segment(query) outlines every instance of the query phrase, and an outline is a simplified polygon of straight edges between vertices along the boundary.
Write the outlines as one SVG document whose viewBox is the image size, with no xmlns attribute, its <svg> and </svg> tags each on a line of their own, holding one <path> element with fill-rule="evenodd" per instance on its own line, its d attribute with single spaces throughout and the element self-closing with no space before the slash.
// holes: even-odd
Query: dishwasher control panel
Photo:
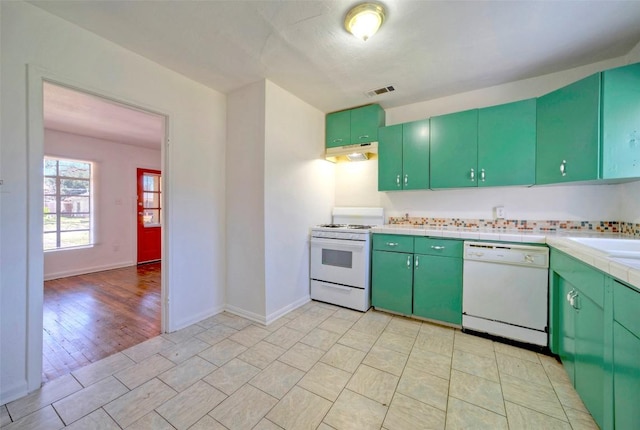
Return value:
<svg viewBox="0 0 640 430">
<path fill-rule="evenodd" d="M 547 268 L 549 264 L 549 249 L 545 246 L 518 245 L 506 243 L 474 242 L 464 241 L 464 259 L 505 264 Z"/>
</svg>

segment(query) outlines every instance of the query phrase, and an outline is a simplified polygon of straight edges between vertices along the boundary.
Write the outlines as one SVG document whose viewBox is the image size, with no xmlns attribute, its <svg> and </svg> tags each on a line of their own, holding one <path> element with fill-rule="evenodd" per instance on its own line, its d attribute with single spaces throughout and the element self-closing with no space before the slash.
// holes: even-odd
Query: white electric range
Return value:
<svg viewBox="0 0 640 430">
<path fill-rule="evenodd" d="M 312 228 L 310 243 L 310 294 L 312 299 L 334 304 L 364 312 L 370 308 L 370 283 L 371 227 L 384 224 L 384 215 L 383 208 L 358 208 L 336 207 L 332 213 L 332 224 L 324 224 Z"/>
</svg>

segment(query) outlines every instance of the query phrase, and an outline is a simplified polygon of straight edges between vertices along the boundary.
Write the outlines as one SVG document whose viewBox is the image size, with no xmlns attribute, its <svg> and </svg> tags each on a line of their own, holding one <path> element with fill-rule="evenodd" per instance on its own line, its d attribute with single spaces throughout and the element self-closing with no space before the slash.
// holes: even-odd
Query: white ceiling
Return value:
<svg viewBox="0 0 640 430">
<path fill-rule="evenodd" d="M 303 1 L 264 0 L 260 1 L 133 1 L 91 0 L 70 1 L 48 0 L 31 3 L 225 94 L 250 83 L 266 78 L 325 112 L 376 102 L 387 108 L 541 75 L 624 55 L 640 41 L 640 1 L 458 1 L 380 0 L 387 10 L 387 19 L 378 33 L 365 43 L 348 34 L 343 27 L 344 14 L 358 1 L 313 0 Z M 369 99 L 364 92 L 391 84 L 397 88 L 394 92 Z"/>
<path fill-rule="evenodd" d="M 154 149 L 159 149 L 164 138 L 164 117 L 134 109 L 106 99 L 45 82 L 43 88 L 43 112 L 45 128 L 65 132 L 126 144 Z"/>
</svg>

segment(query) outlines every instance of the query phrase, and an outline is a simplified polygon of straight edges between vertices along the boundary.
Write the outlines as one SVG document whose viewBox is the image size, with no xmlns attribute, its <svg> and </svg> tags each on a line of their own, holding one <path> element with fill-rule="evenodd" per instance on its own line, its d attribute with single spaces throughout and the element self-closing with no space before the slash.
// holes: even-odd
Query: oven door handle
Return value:
<svg viewBox="0 0 640 430">
<path fill-rule="evenodd" d="M 335 239 L 331 239 L 311 238 L 311 246 L 321 246 L 325 245 L 337 248 L 348 248 L 365 249 L 365 241 L 358 241 Z"/>
</svg>

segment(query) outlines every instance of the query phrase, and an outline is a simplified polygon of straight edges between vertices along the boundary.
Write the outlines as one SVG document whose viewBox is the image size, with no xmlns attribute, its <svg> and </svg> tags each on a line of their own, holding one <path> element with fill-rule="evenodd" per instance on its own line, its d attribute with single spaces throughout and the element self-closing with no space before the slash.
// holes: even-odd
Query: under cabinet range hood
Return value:
<svg viewBox="0 0 640 430">
<path fill-rule="evenodd" d="M 327 148 L 326 147 L 325 159 L 332 162 L 345 161 L 362 161 L 370 159 L 378 153 L 378 142 L 370 142 L 368 143 L 356 144 Z"/>
</svg>

